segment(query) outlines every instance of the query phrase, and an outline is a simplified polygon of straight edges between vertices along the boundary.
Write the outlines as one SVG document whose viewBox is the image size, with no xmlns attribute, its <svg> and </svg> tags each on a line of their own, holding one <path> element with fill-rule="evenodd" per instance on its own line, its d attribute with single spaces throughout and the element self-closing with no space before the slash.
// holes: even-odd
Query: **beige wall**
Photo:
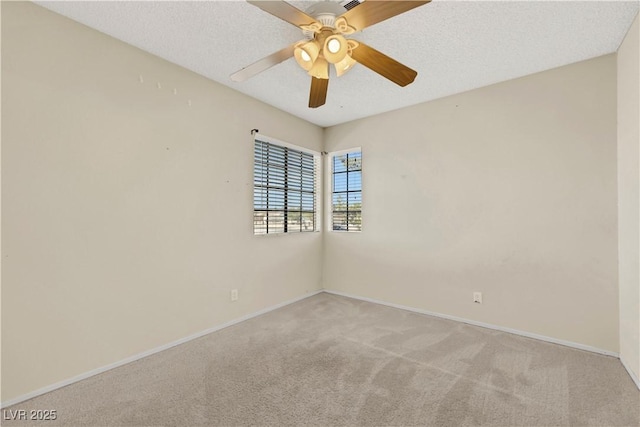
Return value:
<svg viewBox="0 0 640 427">
<path fill-rule="evenodd" d="M 2 402 L 111 363 L 320 288 L 322 234 L 256 237 L 252 236 L 252 127 L 269 136 L 321 150 L 322 129 L 32 4 L 2 2 L 2 229 Z M 229 289 L 240 289 L 240 301 L 229 302 Z"/>
<path fill-rule="evenodd" d="M 640 378 L 640 251 L 639 247 L 640 229 L 640 98 L 640 39 L 639 20 L 637 16 L 618 53 L 618 171 L 619 243 L 618 247 L 619 259 L 620 311 L 620 356 L 630 370 L 634 372 L 636 378 Z"/>
<path fill-rule="evenodd" d="M 334 151 L 361 145 L 363 161 L 363 230 L 361 234 L 333 232 L 325 236 L 323 279 L 327 289 L 516 329 L 611 351 L 618 352 L 617 227 L 616 190 L 616 55 L 610 55 L 327 129 L 325 133 L 325 150 Z M 472 303 L 472 292 L 483 291 L 483 305 Z"/>
</svg>

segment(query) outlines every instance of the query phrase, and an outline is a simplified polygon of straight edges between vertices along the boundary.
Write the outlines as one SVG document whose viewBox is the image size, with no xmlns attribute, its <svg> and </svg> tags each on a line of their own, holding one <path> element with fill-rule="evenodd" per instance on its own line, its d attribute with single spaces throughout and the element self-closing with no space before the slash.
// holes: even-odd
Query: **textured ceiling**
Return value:
<svg viewBox="0 0 640 427">
<path fill-rule="evenodd" d="M 331 77 L 326 105 L 315 109 L 307 108 L 310 79 L 292 58 L 242 83 L 231 82 L 230 74 L 302 38 L 301 30 L 241 0 L 232 1 L 164 2 L 160 1 L 126 2 L 83 1 L 35 2 L 45 7 L 313 123 L 324 127 L 392 110 L 614 52 L 619 46 L 639 9 L 639 1 L 435 1 L 378 24 L 352 36 L 418 71 L 416 81 L 403 89 L 360 65 L 340 78 Z M 297 8 L 306 9 L 312 2 L 290 1 Z"/>
</svg>

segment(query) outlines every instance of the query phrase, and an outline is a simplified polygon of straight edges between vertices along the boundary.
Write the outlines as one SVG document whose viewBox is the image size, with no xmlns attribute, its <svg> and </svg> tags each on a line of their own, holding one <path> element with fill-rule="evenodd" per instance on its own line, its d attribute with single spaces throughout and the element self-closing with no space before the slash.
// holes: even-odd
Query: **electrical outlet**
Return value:
<svg viewBox="0 0 640 427">
<path fill-rule="evenodd" d="M 237 301 L 239 297 L 238 294 L 238 290 L 236 289 L 232 289 L 231 292 L 231 301 Z"/>
<path fill-rule="evenodd" d="M 473 295 L 473 299 L 474 303 L 477 303 L 482 304 L 482 293 L 480 292 L 474 292 Z"/>
</svg>

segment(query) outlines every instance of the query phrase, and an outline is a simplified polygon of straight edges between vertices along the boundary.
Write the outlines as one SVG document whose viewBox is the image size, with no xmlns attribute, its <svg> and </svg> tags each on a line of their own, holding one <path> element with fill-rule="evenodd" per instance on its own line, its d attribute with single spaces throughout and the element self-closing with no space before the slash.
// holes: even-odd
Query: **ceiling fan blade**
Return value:
<svg viewBox="0 0 640 427">
<path fill-rule="evenodd" d="M 342 15 L 346 20 L 349 26 L 353 27 L 356 31 L 360 31 L 365 28 L 425 4 L 429 3 L 431 0 L 390 1 L 385 1 L 367 0 Z"/>
<path fill-rule="evenodd" d="M 312 76 L 311 84 L 309 102 L 309 108 L 316 108 L 325 105 L 329 79 L 319 79 Z"/>
<path fill-rule="evenodd" d="M 413 82 L 417 76 L 417 72 L 365 44 L 358 42 L 358 46 L 354 48 L 351 55 L 354 60 L 395 83 L 403 87 Z M 359 7 L 367 3 L 365 3 L 357 7 Z"/>
<path fill-rule="evenodd" d="M 299 27 L 316 23 L 320 25 L 316 20 L 316 19 L 308 15 L 295 7 L 284 1 L 264 0 L 247 0 L 247 2 L 287 22 Z"/>
<path fill-rule="evenodd" d="M 234 73 L 230 76 L 233 81 L 240 82 L 244 81 L 291 57 L 294 55 L 294 47 L 296 43 L 293 44 L 282 49 Z"/>
</svg>

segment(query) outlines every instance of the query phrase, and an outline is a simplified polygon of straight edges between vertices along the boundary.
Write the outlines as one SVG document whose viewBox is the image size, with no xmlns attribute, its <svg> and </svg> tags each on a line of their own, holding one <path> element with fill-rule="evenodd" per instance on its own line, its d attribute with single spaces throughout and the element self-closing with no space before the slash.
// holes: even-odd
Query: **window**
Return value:
<svg viewBox="0 0 640 427">
<path fill-rule="evenodd" d="M 256 135 L 254 150 L 254 235 L 281 233 L 304 232 L 312 232 L 317 230 L 317 190 L 317 173 L 320 162 L 319 153 L 315 153 L 308 150 L 275 141 L 260 135 Z"/>
<path fill-rule="evenodd" d="M 332 155 L 332 210 L 331 214 L 332 222 L 332 229 L 336 231 L 361 231 L 362 223 L 361 213 L 362 209 L 362 162 L 361 149 Z"/>
</svg>

